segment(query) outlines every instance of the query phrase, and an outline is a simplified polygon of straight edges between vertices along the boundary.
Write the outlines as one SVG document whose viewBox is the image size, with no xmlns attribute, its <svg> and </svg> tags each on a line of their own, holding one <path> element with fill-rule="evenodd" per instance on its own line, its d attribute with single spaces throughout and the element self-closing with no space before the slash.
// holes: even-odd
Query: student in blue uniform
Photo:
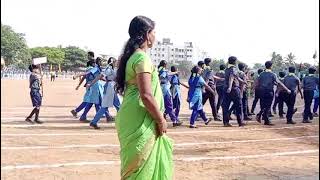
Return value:
<svg viewBox="0 0 320 180">
<path fill-rule="evenodd" d="M 303 78 L 303 83 L 302 81 L 304 99 L 305 107 L 303 115 L 303 123 L 311 123 L 310 119 L 311 120 L 313 120 L 313 115 L 311 112 L 311 106 L 314 95 L 314 89 L 315 91 L 318 85 L 319 87 L 319 78 L 314 75 L 316 71 L 316 69 L 312 67 L 308 69 L 309 74 Z"/>
<path fill-rule="evenodd" d="M 165 108 L 164 116 L 169 115 L 174 127 L 176 126 L 180 126 L 182 123 L 182 122 L 178 120 L 178 119 L 173 111 L 173 108 L 172 95 L 170 91 L 170 77 L 168 76 L 171 76 L 175 74 L 178 74 L 178 72 L 172 73 L 168 73 L 170 72 L 166 69 L 167 65 L 167 63 L 165 60 L 161 60 L 159 65 L 158 67 L 159 73 L 159 77 L 162 90 L 164 98 Z"/>
<path fill-rule="evenodd" d="M 247 93 L 248 95 L 247 84 L 247 79 L 248 79 L 245 72 L 245 64 L 241 63 L 238 64 L 239 72 L 239 76 L 244 82 L 245 83 L 240 83 L 240 93 L 242 106 L 242 110 L 243 120 L 253 120 L 249 117 L 247 109 L 248 105 L 248 98 Z"/>
<path fill-rule="evenodd" d="M 228 59 L 228 65 L 226 70 L 225 71 L 225 76 L 224 93 L 223 98 L 224 96 L 222 110 L 223 108 L 223 123 L 225 127 L 229 127 L 233 126 L 229 123 L 230 114 L 229 113 L 229 108 L 232 101 L 235 106 L 235 108 L 237 119 L 238 124 L 240 127 L 245 125 L 245 124 L 242 119 L 241 113 L 242 107 L 240 92 L 240 84 L 241 80 L 244 83 L 239 77 L 239 73 L 236 67 L 237 58 L 234 56 L 230 56 Z"/>
<path fill-rule="evenodd" d="M 97 113 L 96 114 L 93 120 L 91 121 L 90 126 L 94 128 L 95 129 L 100 129 L 100 128 L 97 124 L 104 113 L 105 113 L 107 121 L 111 121 L 113 120 L 108 110 L 109 107 L 115 107 L 117 111 L 119 110 L 120 106 L 120 102 L 114 88 L 115 84 L 116 73 L 115 69 L 116 61 L 113 57 L 109 58 L 107 62 L 103 63 L 102 67 L 106 67 L 102 71 L 100 75 L 95 78 L 91 83 L 86 86 L 89 87 L 98 82 L 96 81 L 102 80 L 106 81 L 105 85 L 104 86 L 103 96 L 102 100 L 101 107 Z"/>
<path fill-rule="evenodd" d="M 261 95 L 260 91 L 261 92 L 261 90 L 259 88 L 258 83 L 258 79 L 259 75 L 263 72 L 263 69 L 258 69 L 257 72 L 258 75 L 254 82 L 254 98 L 251 110 L 251 114 L 255 115 L 254 111 L 256 106 L 256 105 L 260 99 Z"/>
<path fill-rule="evenodd" d="M 225 81 L 226 80 L 220 80 L 222 81 L 217 81 L 216 84 L 216 90 L 218 94 L 217 108 L 217 112 L 219 112 L 219 110 L 222 104 L 223 100 L 223 88 Z M 223 63 L 221 66 L 220 64 L 219 70 L 220 68 L 219 72 L 216 73 L 216 76 L 224 79 L 225 78 L 225 74 L 224 69 L 225 71 L 226 67 Z"/>
<path fill-rule="evenodd" d="M 284 101 L 286 104 L 288 108 L 286 117 L 287 119 L 287 124 L 297 124 L 293 121 L 294 107 L 296 99 L 297 89 L 300 94 L 302 99 L 303 99 L 303 95 L 301 89 L 300 82 L 299 78 L 295 75 L 295 67 L 289 67 L 289 73 L 284 79 L 283 83 L 291 92 L 290 94 L 286 93 L 285 93 L 284 97 Z"/>
<path fill-rule="evenodd" d="M 222 121 L 218 114 L 216 106 L 215 98 L 216 96 L 216 84 L 215 86 L 216 81 L 223 80 L 225 79 L 215 76 L 210 66 L 211 60 L 211 58 L 205 58 L 204 61 L 204 67 L 203 71 L 202 76 L 205 81 L 214 91 L 214 93 L 212 93 L 208 90 L 205 90 L 203 94 L 203 100 L 202 102 L 204 106 L 208 99 L 209 99 L 210 106 L 212 111 L 212 116 L 213 116 L 215 121 Z"/>
<path fill-rule="evenodd" d="M 261 122 L 261 115 L 264 121 L 264 125 L 269 125 L 269 126 L 273 125 L 269 119 L 269 115 L 272 103 L 274 96 L 274 86 L 280 84 L 289 95 L 291 92 L 277 77 L 271 70 L 272 66 L 272 62 L 270 61 L 266 61 L 265 66 L 266 70 L 259 75 L 258 80 L 258 85 L 261 90 L 261 100 L 260 98 L 261 109 L 259 113 L 257 114 L 256 119 L 260 124 Z"/>
<path fill-rule="evenodd" d="M 29 82 L 30 93 L 32 104 L 34 108 L 30 114 L 25 120 L 26 121 L 33 124 L 33 122 L 31 119 L 35 113 L 35 117 L 34 122 L 40 124 L 44 123 L 43 122 L 39 120 L 40 106 L 41 108 L 42 102 L 42 96 L 40 92 L 40 89 L 42 85 L 40 79 L 42 78 L 39 70 L 38 66 L 32 64 L 32 65 L 29 66 L 29 69 L 31 73 L 30 75 Z"/>
<path fill-rule="evenodd" d="M 82 122 L 91 122 L 87 120 L 87 114 L 93 105 L 94 104 L 95 104 L 97 113 L 100 108 L 103 92 L 103 86 L 101 82 L 99 82 L 100 80 L 99 81 L 89 87 L 86 87 L 87 89 L 86 93 L 88 93 L 87 99 L 84 101 L 87 102 L 85 109 L 79 120 Z M 100 66 L 101 60 L 101 58 L 97 58 L 96 62 L 96 66 L 87 71 L 87 72 L 76 75 L 75 78 L 77 77 L 84 76 L 89 76 L 89 78 L 86 85 L 91 83 L 96 77 L 100 75 L 101 70 Z"/>
<path fill-rule="evenodd" d="M 89 101 L 90 95 L 90 91 L 86 90 L 86 92 L 84 96 L 83 101 L 76 109 L 71 110 L 71 114 L 76 118 L 77 118 L 77 113 L 84 109 Z M 94 57 L 94 52 L 90 51 L 89 51 L 87 55 L 88 59 L 87 63 L 87 67 L 86 72 L 88 72 L 88 71 L 96 66 L 96 63 Z M 92 80 L 92 76 L 91 74 L 87 74 L 87 75 L 81 77 L 80 81 L 77 87 L 76 88 L 77 91 L 85 79 L 86 81 L 84 87 L 85 87 L 88 82 Z M 73 77 L 74 80 L 77 78 Z M 96 107 L 96 111 L 98 108 L 99 107 Z"/>
<path fill-rule="evenodd" d="M 192 111 L 192 113 L 190 119 L 190 128 L 198 128 L 195 126 L 195 122 L 199 114 L 204 121 L 207 126 L 211 120 L 211 118 L 207 119 L 203 110 L 202 97 L 202 91 L 204 86 L 207 90 L 208 90 L 214 93 L 213 89 L 207 84 L 206 84 L 204 80 L 201 76 L 200 74 L 201 70 L 201 68 L 197 66 L 194 66 L 191 71 L 191 75 L 188 82 L 189 86 L 188 97 L 189 107 Z"/>
<path fill-rule="evenodd" d="M 313 113 L 313 117 L 319 117 L 318 113 L 319 103 L 319 86 L 317 86 L 316 90 L 314 92 L 314 102 Z"/>
<path fill-rule="evenodd" d="M 181 103 L 182 101 L 181 96 L 181 92 L 180 85 L 184 86 L 185 88 L 189 88 L 188 86 L 181 82 L 178 74 L 174 74 L 178 71 L 176 67 L 175 66 L 171 66 L 171 71 L 173 75 L 172 76 L 170 81 L 171 85 L 171 92 L 173 99 L 173 108 L 175 112 L 175 116 L 179 119 L 179 115 Z"/>
</svg>

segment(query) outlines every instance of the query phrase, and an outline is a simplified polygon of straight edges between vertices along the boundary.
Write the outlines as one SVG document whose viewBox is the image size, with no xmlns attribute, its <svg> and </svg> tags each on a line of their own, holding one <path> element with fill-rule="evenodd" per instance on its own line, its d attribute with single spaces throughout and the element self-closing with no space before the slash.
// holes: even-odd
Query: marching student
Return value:
<svg viewBox="0 0 320 180">
<path fill-rule="evenodd" d="M 258 85 L 261 90 L 261 100 L 260 98 L 261 109 L 259 113 L 257 114 L 256 119 L 260 124 L 261 122 L 261 117 L 262 115 L 264 121 L 264 125 L 269 125 L 269 126 L 273 125 L 269 119 L 269 115 L 272 103 L 274 96 L 274 86 L 280 84 L 289 95 L 291 92 L 277 77 L 271 70 L 272 66 L 272 62 L 268 60 L 265 64 L 265 71 L 260 74 L 258 78 Z"/>
<path fill-rule="evenodd" d="M 201 72 L 201 68 L 197 66 L 194 66 L 191 71 L 191 75 L 188 82 L 189 86 L 188 97 L 189 107 L 192 111 L 192 113 L 190 119 L 190 128 L 198 128 L 195 126 L 195 122 L 199 114 L 204 121 L 207 126 L 211 120 L 211 118 L 207 119 L 203 110 L 202 97 L 202 91 L 204 86 L 207 89 L 212 93 L 214 93 L 213 89 L 207 84 L 206 84 L 204 80 L 201 76 L 200 74 Z"/>
<path fill-rule="evenodd" d="M 180 85 L 184 86 L 185 88 L 189 88 L 188 86 L 181 82 L 178 74 L 173 74 L 176 73 L 178 71 L 176 67 L 175 66 L 171 66 L 171 71 L 173 75 L 172 76 L 170 81 L 171 85 L 171 92 L 173 99 L 173 108 L 175 112 L 175 116 L 179 119 L 179 114 L 182 100 L 181 97 L 181 92 Z"/>
<path fill-rule="evenodd" d="M 245 125 L 245 124 L 242 119 L 241 113 L 242 109 L 242 106 L 240 92 L 240 82 L 241 82 L 245 83 L 239 77 L 239 73 L 236 67 L 237 58 L 234 56 L 230 56 L 228 59 L 228 65 L 226 70 L 225 71 L 225 76 L 224 93 L 223 98 L 224 96 L 222 110 L 223 108 L 223 123 L 225 127 L 229 127 L 233 126 L 229 123 L 230 114 L 230 110 L 229 109 L 231 102 L 233 102 L 236 113 L 238 125 L 241 127 Z"/>
<path fill-rule="evenodd" d="M 243 120 L 252 120 L 248 115 L 247 106 L 248 108 L 248 99 L 247 92 L 248 94 L 247 88 L 247 84 L 246 86 L 247 81 L 247 77 L 245 73 L 245 64 L 241 63 L 238 64 L 239 72 L 239 76 L 244 82 L 245 83 L 240 83 L 240 94 L 242 106 L 242 110 Z"/>
<path fill-rule="evenodd" d="M 107 62 L 102 64 L 101 66 L 106 68 L 101 72 L 101 74 L 94 79 L 91 83 L 92 84 L 87 84 L 88 89 L 98 81 L 101 80 L 105 80 L 106 82 L 104 86 L 103 96 L 102 100 L 101 107 L 97 113 L 96 114 L 93 120 L 91 121 L 90 126 L 94 128 L 95 129 L 100 129 L 100 128 L 97 124 L 104 113 L 105 113 L 107 121 L 107 122 L 113 120 L 108 110 L 109 107 L 115 107 L 117 111 L 120 109 L 120 102 L 118 98 L 117 94 L 115 91 L 115 86 L 116 70 L 115 72 L 116 59 L 112 58 L 109 58 Z"/>
<path fill-rule="evenodd" d="M 216 93 L 216 89 L 215 85 L 216 81 L 220 80 L 224 80 L 225 79 L 215 76 L 210 66 L 211 60 L 211 58 L 205 58 L 204 61 L 204 67 L 203 71 L 202 76 L 205 81 L 214 91 L 214 93 L 211 93 L 209 90 L 205 89 L 205 91 L 203 93 L 203 99 L 202 101 L 203 107 L 209 98 L 209 101 L 212 112 L 212 116 L 213 115 L 215 121 L 222 121 L 218 114 L 215 101 Z"/>
<path fill-rule="evenodd" d="M 313 117 L 319 117 L 318 113 L 316 112 L 318 112 L 319 104 L 319 86 L 317 86 L 316 90 L 314 92 L 314 102 L 313 113 Z"/>
<path fill-rule="evenodd" d="M 260 93 L 261 91 L 258 85 L 258 79 L 259 75 L 263 72 L 263 69 L 258 69 L 257 71 L 258 75 L 254 82 L 254 98 L 251 110 L 251 114 L 255 115 L 254 111 L 256 106 L 256 105 L 261 98 L 259 97 L 261 97 L 261 93 Z M 260 103 L 261 105 L 261 102 Z"/>
<path fill-rule="evenodd" d="M 312 67 L 308 69 L 309 74 L 303 78 L 303 82 L 302 83 L 304 99 L 305 107 L 303 115 L 303 123 L 311 123 L 310 119 L 311 120 L 313 120 L 313 115 L 311 112 L 311 106 L 314 95 L 314 89 L 315 91 L 318 85 L 319 87 L 319 78 L 314 75 L 316 71 L 316 69 Z"/>
<path fill-rule="evenodd" d="M 173 108 L 172 95 L 170 91 L 170 85 L 169 76 L 176 74 L 178 74 L 178 72 L 173 73 L 169 73 L 167 69 L 166 70 L 167 64 L 168 63 L 164 60 L 161 60 L 158 67 L 160 83 L 162 89 L 164 100 L 165 106 L 165 110 L 164 115 L 165 117 L 168 113 L 170 117 L 170 118 L 173 123 L 173 127 L 178 126 L 179 126 L 183 123 L 182 122 L 178 120 L 178 119 L 173 111 Z"/>
<path fill-rule="evenodd" d="M 40 92 L 40 89 L 42 85 L 40 80 L 42 77 L 40 76 L 42 76 L 39 70 L 39 67 L 33 64 L 31 65 L 30 65 L 28 69 L 30 70 L 31 74 L 30 73 L 29 83 L 30 93 L 32 104 L 34 108 L 30 114 L 25 120 L 26 121 L 33 124 L 33 122 L 31 119 L 35 113 L 35 117 L 34 122 L 40 124 L 44 123 L 43 122 L 39 120 L 40 106 L 41 108 L 42 102 L 42 96 Z"/>
<path fill-rule="evenodd" d="M 216 89 L 218 96 L 217 108 L 217 112 L 219 112 L 219 110 L 222 104 L 223 96 L 223 87 L 225 82 L 223 81 L 225 80 L 220 80 L 222 81 L 217 81 L 216 84 Z M 225 78 L 225 74 L 224 69 L 225 71 L 226 67 L 223 63 L 221 66 L 220 64 L 219 70 L 220 68 L 219 72 L 216 73 L 216 76 L 224 79 Z"/>
<path fill-rule="evenodd" d="M 294 113 L 294 107 L 296 99 L 297 89 L 300 94 L 302 99 L 303 99 L 303 95 L 301 89 L 300 82 L 299 78 L 295 75 L 295 67 L 289 67 L 289 73 L 284 79 L 283 84 L 291 91 L 290 95 L 289 93 L 285 93 L 284 97 L 284 101 L 286 104 L 288 108 L 286 116 L 287 120 L 287 124 L 296 124 L 293 120 L 292 118 Z"/>
<path fill-rule="evenodd" d="M 286 95 L 287 94 L 285 90 L 278 84 L 277 87 L 275 95 L 275 101 L 274 99 L 273 110 L 275 115 L 276 113 L 276 107 L 278 104 L 279 117 L 282 118 L 283 118 L 284 113 L 285 115 L 283 108 L 284 103 Z M 284 79 L 286 75 L 286 73 L 282 71 L 280 71 L 279 74 L 279 80 L 283 83 L 284 83 Z"/>
</svg>

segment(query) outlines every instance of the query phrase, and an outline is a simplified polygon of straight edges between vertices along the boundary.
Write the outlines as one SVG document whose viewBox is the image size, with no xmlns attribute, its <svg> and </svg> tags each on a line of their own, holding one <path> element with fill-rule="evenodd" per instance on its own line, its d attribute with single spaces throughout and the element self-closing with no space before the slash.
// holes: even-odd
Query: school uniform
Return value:
<svg viewBox="0 0 320 180">
<path fill-rule="evenodd" d="M 275 100 L 274 105 L 275 107 L 277 103 L 278 104 L 279 116 L 282 117 L 283 117 L 284 113 L 283 107 L 285 100 L 287 96 L 286 97 L 287 92 L 279 85 L 277 87 Z M 280 82 L 284 83 L 284 78 L 279 78 Z M 273 108 L 276 109 L 276 108 L 277 107 Z"/>
<path fill-rule="evenodd" d="M 202 104 L 205 105 L 206 101 L 209 99 L 210 106 L 212 111 L 212 114 L 215 120 L 218 119 L 216 106 L 215 101 L 215 94 L 206 89 L 205 90 L 203 93 L 203 95 Z M 210 87 L 215 91 L 215 82 L 213 76 L 213 72 L 210 67 L 211 66 L 206 66 L 205 68 L 202 76 L 205 81 L 206 82 L 207 82 Z"/>
<path fill-rule="evenodd" d="M 286 92 L 285 91 L 284 97 L 284 101 L 286 104 L 288 108 L 286 116 L 287 119 L 287 123 L 291 123 L 293 122 L 292 118 L 294 113 L 294 107 L 296 99 L 297 89 L 300 83 L 300 81 L 298 77 L 292 73 L 291 73 L 285 77 L 283 82 L 286 87 L 292 92 L 289 94 Z"/>
<path fill-rule="evenodd" d="M 255 78 L 254 85 L 254 98 L 253 103 L 251 109 L 251 113 L 255 113 L 254 112 L 256 105 L 260 99 L 261 97 L 261 89 L 260 89 L 258 84 L 258 80 L 259 74 L 256 80 Z"/>
<path fill-rule="evenodd" d="M 205 84 L 205 82 L 203 78 L 199 75 L 197 74 L 195 74 L 191 76 L 188 82 L 189 86 L 188 97 L 189 107 L 192 112 L 190 119 L 190 126 L 193 127 L 198 116 L 199 114 L 206 124 L 209 122 L 205 115 L 204 110 L 203 112 L 202 95 L 202 91 Z"/>
<path fill-rule="evenodd" d="M 261 115 L 264 121 L 265 126 L 266 125 L 272 125 L 271 123 L 268 115 L 270 111 L 274 96 L 274 86 L 278 84 L 277 82 L 278 82 L 277 76 L 270 70 L 269 71 L 268 69 L 263 72 L 262 72 L 258 78 L 258 81 L 259 87 L 261 90 L 261 95 L 260 99 L 261 105 L 261 110 L 257 115 L 257 117 L 260 121 Z"/>
<path fill-rule="evenodd" d="M 219 112 L 219 110 L 222 104 L 223 98 L 223 94 L 224 80 L 220 80 L 222 81 L 216 81 L 216 89 L 218 96 L 217 107 L 216 105 L 217 109 L 217 112 Z M 225 72 L 222 70 L 220 70 L 220 71 L 216 73 L 216 77 L 217 76 L 221 78 L 225 78 Z"/>
<path fill-rule="evenodd" d="M 314 89 L 315 91 L 318 85 L 319 87 L 319 78 L 315 77 L 312 73 L 312 75 L 309 75 L 303 78 L 303 84 L 302 82 L 304 98 L 305 107 L 303 115 L 303 122 L 308 122 L 309 118 L 311 120 L 313 119 L 313 115 L 311 112 L 311 106 L 314 95 Z"/>
<path fill-rule="evenodd" d="M 242 93 L 241 104 L 242 102 L 242 114 L 244 119 L 247 119 L 248 117 L 248 113 L 247 109 L 248 105 L 248 99 L 247 92 L 248 94 L 247 87 L 244 87 L 244 89 Z M 245 72 L 241 71 L 239 71 L 239 76 L 243 81 L 247 82 L 247 80 Z M 243 86 L 247 86 L 244 84 L 240 83 L 241 88 Z"/>
<path fill-rule="evenodd" d="M 173 108 L 172 95 L 170 91 L 170 87 L 169 74 L 168 70 L 162 67 L 160 67 L 159 70 L 159 75 L 161 87 L 163 93 L 165 106 L 165 110 L 164 114 L 166 115 L 167 114 L 169 115 L 171 120 L 174 124 L 179 122 L 178 121 L 178 120 L 174 112 L 173 113 Z"/>
<path fill-rule="evenodd" d="M 173 108 L 175 111 L 175 115 L 178 120 L 179 118 L 179 114 L 182 100 L 181 98 L 181 94 L 180 81 L 179 76 L 180 75 L 176 74 L 172 76 L 170 81 L 171 85 L 171 92 L 173 99 Z"/>
<path fill-rule="evenodd" d="M 319 86 L 317 86 L 317 88 L 314 92 L 314 103 L 313 112 L 314 114 L 318 112 L 319 104 Z"/>
<path fill-rule="evenodd" d="M 40 75 L 33 73 L 31 73 L 30 76 L 29 81 L 30 95 L 33 107 L 40 107 L 42 104 L 42 96 L 40 92 L 40 85 L 41 87 L 40 79 Z"/>
<path fill-rule="evenodd" d="M 109 66 L 105 69 L 104 69 L 101 73 L 106 80 L 106 82 L 104 85 L 103 97 L 102 98 L 101 107 L 97 113 L 96 114 L 94 118 L 91 122 L 90 124 L 93 125 L 97 125 L 98 122 L 104 113 L 105 113 L 107 119 L 109 119 L 111 118 L 110 114 L 108 110 L 109 107 L 113 107 L 113 105 L 116 109 L 118 111 L 120 107 L 120 102 L 116 92 L 114 88 L 115 86 L 116 71 L 110 66 Z"/>
<path fill-rule="evenodd" d="M 239 73 L 235 66 L 233 65 L 228 65 L 228 67 L 225 71 L 225 79 L 224 88 L 223 93 L 224 91 L 223 100 L 223 107 L 222 105 L 223 111 L 223 123 L 226 127 L 226 125 L 230 125 L 229 122 L 229 118 L 230 114 L 229 113 L 229 108 L 232 101 L 235 106 L 235 108 L 237 119 L 237 123 L 238 121 L 239 126 L 243 126 L 244 124 L 242 120 L 241 112 L 242 108 L 241 98 L 240 93 L 240 85 L 238 80 L 239 74 Z M 227 90 L 229 86 L 229 80 L 233 75 L 234 79 L 230 93 L 227 92 Z"/>
</svg>

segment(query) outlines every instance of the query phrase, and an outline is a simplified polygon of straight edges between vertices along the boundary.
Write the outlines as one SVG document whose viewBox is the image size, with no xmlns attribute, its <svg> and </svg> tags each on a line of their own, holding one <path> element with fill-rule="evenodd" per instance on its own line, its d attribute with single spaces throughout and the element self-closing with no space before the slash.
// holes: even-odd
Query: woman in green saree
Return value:
<svg viewBox="0 0 320 180">
<path fill-rule="evenodd" d="M 153 44 L 155 40 L 155 34 L 154 29 L 155 23 L 147 17 L 141 16 L 137 16 L 130 22 L 129 32 L 130 38 L 126 44 L 119 63 L 119 67 L 117 73 L 117 91 L 124 95 L 123 101 L 120 109 L 116 117 L 116 127 L 120 143 L 121 175 L 121 179 L 131 180 L 167 180 L 172 179 L 173 166 L 172 141 L 165 135 L 167 127 L 166 122 L 163 116 L 164 106 L 162 91 L 159 82 L 157 69 L 155 68 L 146 52 Z"/>
</svg>

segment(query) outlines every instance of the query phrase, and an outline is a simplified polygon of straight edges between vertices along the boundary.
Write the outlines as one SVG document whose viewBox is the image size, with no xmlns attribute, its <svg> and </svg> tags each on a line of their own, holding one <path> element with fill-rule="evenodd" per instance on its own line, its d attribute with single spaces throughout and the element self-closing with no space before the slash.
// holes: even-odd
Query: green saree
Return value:
<svg viewBox="0 0 320 180">
<path fill-rule="evenodd" d="M 165 135 L 156 138 L 156 124 L 144 106 L 139 93 L 135 78 L 138 73 L 146 72 L 151 74 L 152 92 L 161 111 L 163 112 L 164 106 L 162 91 L 159 82 L 157 69 L 155 68 L 147 54 L 139 51 L 134 53 L 127 62 L 126 69 L 126 87 L 122 104 L 120 109 L 116 117 L 116 127 L 120 143 L 121 175 L 121 179 L 132 180 L 168 180 L 172 179 L 173 167 L 173 155 L 172 140 Z"/>
</svg>

